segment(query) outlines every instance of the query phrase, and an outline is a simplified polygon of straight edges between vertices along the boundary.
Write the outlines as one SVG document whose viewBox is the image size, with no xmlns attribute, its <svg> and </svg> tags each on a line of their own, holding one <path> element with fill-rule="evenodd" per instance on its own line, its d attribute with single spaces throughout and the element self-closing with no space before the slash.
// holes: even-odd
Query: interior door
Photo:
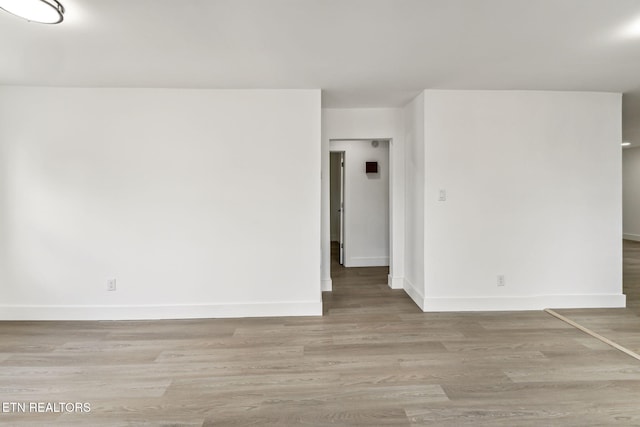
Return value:
<svg viewBox="0 0 640 427">
<path fill-rule="evenodd" d="M 339 235 L 339 261 L 340 265 L 344 265 L 344 248 L 345 226 L 345 208 L 344 204 L 345 196 L 345 153 L 341 151 L 340 156 L 340 205 L 339 226 L 340 230 Z"/>
</svg>

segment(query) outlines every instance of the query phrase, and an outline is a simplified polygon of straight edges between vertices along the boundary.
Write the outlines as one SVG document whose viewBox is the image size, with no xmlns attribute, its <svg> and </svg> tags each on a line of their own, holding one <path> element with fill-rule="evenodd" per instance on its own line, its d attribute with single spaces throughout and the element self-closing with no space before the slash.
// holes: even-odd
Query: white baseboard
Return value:
<svg viewBox="0 0 640 427">
<path fill-rule="evenodd" d="M 332 291 L 332 279 L 330 278 L 328 279 L 322 279 L 321 282 L 321 291 L 323 292 L 328 291 Z"/>
<path fill-rule="evenodd" d="M 627 233 L 623 234 L 623 239 L 628 240 L 636 241 L 640 241 L 640 235 L 634 234 Z"/>
<path fill-rule="evenodd" d="M 390 275 L 388 275 L 388 286 L 392 289 L 403 289 L 404 285 L 404 278 L 402 277 L 393 277 Z"/>
<path fill-rule="evenodd" d="M 7 321 L 20 321 L 71 320 L 75 321 L 84 320 L 145 320 L 168 319 L 221 318 L 268 317 L 303 316 L 322 316 L 322 301 L 303 301 L 295 302 L 232 304 L 200 305 L 151 305 L 129 306 L 68 306 L 28 305 L 0 305 L 0 320 Z"/>
<path fill-rule="evenodd" d="M 383 257 L 350 257 L 345 260 L 345 267 L 368 267 L 389 266 L 389 256 Z"/>
<path fill-rule="evenodd" d="M 413 301 L 417 304 L 420 309 L 424 311 L 424 306 L 425 300 L 424 296 L 421 291 L 416 288 L 407 278 L 404 278 L 403 283 L 403 287 L 405 291 Z"/>
<path fill-rule="evenodd" d="M 621 308 L 626 306 L 626 296 L 622 294 L 583 294 L 579 295 L 548 295 L 513 297 L 492 297 L 458 298 L 425 298 L 421 307 L 426 312 L 478 311 L 506 311 L 539 310 L 550 308 Z"/>
</svg>

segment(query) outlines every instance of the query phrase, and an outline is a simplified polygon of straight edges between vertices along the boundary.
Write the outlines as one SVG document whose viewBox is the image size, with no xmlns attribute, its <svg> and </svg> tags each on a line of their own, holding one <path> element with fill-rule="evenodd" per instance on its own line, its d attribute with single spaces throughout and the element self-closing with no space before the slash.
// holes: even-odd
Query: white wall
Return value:
<svg viewBox="0 0 640 427">
<path fill-rule="evenodd" d="M 627 141 L 633 143 L 636 148 L 640 142 L 640 122 L 635 112 L 637 112 L 640 107 L 640 99 L 634 96 L 623 95 L 622 102 L 622 141 Z"/>
<path fill-rule="evenodd" d="M 623 224 L 624 238 L 631 240 L 640 241 L 640 148 L 623 149 Z"/>
<path fill-rule="evenodd" d="M 370 140 L 350 141 L 337 140 L 330 143 L 331 151 L 343 151 L 345 155 L 345 209 L 344 216 L 345 222 L 344 263 L 345 267 L 389 266 L 389 141 L 378 141 L 378 147 L 373 147 Z M 366 161 L 378 161 L 378 174 L 365 174 L 365 165 Z"/>
<path fill-rule="evenodd" d="M 404 153 L 402 138 L 403 133 L 402 118 L 402 110 L 394 108 L 360 108 L 358 109 L 322 109 L 322 220 L 321 228 L 322 244 L 322 260 L 321 273 L 322 289 L 326 291 L 331 290 L 330 261 L 330 235 L 329 170 L 329 146 L 331 140 L 346 139 L 390 139 L 389 153 L 390 169 L 390 237 L 390 261 L 389 286 L 393 288 L 402 288 L 404 280 Z"/>
<path fill-rule="evenodd" d="M 0 319 L 92 319 L 307 315 L 321 315 L 318 251 L 320 244 L 320 92 L 316 90 L 220 90 L 93 89 L 0 87 L 0 214 Z M 106 292 L 106 279 L 117 278 L 117 292 Z"/>
<path fill-rule="evenodd" d="M 424 244 L 425 240 L 424 227 L 424 192 L 425 186 L 424 129 L 425 120 L 424 113 L 424 92 L 415 98 L 403 109 L 405 152 L 405 238 L 404 289 L 422 309 L 424 302 Z"/>
<path fill-rule="evenodd" d="M 592 307 L 623 306 L 621 267 L 622 204 L 621 195 L 621 95 L 604 93 L 496 91 L 429 91 L 425 92 L 425 267 L 424 308 L 429 311 L 450 310 L 499 310 L 540 309 L 546 307 Z M 506 275 L 506 287 L 497 287 L 497 275 Z M 439 189 L 447 190 L 447 202 L 438 202 Z"/>
<path fill-rule="evenodd" d="M 339 242 L 340 237 L 340 195 L 341 191 L 340 172 L 341 167 L 340 164 L 340 153 L 331 153 L 330 172 L 330 187 L 331 196 L 330 200 L 331 218 L 330 227 L 331 241 Z"/>
</svg>

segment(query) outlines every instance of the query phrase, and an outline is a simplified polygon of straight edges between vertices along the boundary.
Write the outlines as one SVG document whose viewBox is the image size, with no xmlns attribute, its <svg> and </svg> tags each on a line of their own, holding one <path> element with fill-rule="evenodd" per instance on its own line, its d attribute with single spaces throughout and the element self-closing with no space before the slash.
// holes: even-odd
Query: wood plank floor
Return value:
<svg viewBox="0 0 640 427">
<path fill-rule="evenodd" d="M 585 426 L 640 425 L 640 363 L 542 312 L 476 313 L 422 313 L 402 291 L 390 290 L 386 284 L 387 268 L 345 269 L 334 265 L 334 293 L 325 294 L 325 317 L 115 322 L 0 322 L 0 402 L 90 402 L 92 411 L 87 414 L 34 414 L 0 413 L 1 425 L 182 426 L 308 425 L 411 426 Z M 637 330 L 640 245 L 626 243 L 625 248 L 625 287 L 630 297 L 630 309 L 616 310 L 626 321 L 617 330 L 633 335 Z M 597 320 L 598 311 L 580 314 Z M 613 320 L 609 310 L 602 315 Z"/>
<path fill-rule="evenodd" d="M 627 308 L 621 309 L 589 309 L 555 310 L 559 313 L 582 325 L 635 352 L 640 354 L 640 242 L 624 240 L 623 245 L 624 251 L 623 288 L 627 298 Z"/>
</svg>

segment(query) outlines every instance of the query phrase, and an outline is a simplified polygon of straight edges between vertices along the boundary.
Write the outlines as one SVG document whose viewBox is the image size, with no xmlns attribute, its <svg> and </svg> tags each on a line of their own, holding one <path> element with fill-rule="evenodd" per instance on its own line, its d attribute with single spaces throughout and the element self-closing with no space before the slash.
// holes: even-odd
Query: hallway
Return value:
<svg viewBox="0 0 640 427">
<path fill-rule="evenodd" d="M 331 272 L 333 284 L 333 292 L 323 292 L 323 311 L 325 315 L 330 314 L 386 313 L 406 311 L 420 313 L 421 311 L 403 290 L 391 290 L 387 284 L 388 267 L 366 267 L 346 268 L 339 264 L 338 242 L 331 242 Z"/>
</svg>

